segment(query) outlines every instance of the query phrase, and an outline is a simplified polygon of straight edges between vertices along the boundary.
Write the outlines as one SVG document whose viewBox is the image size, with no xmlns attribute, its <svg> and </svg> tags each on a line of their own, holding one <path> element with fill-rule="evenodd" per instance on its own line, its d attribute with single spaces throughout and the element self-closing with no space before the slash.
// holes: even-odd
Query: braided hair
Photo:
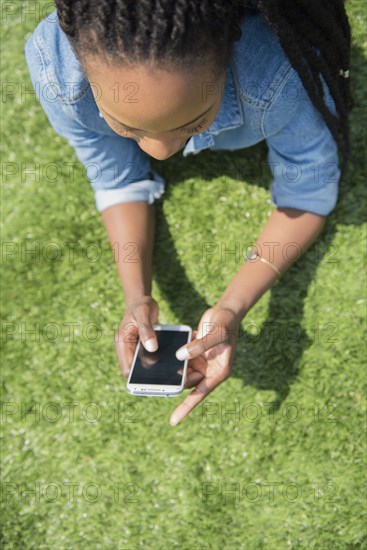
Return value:
<svg viewBox="0 0 367 550">
<path fill-rule="evenodd" d="M 213 76 L 222 73 L 229 61 L 233 45 L 241 36 L 240 23 L 248 8 L 250 13 L 256 10 L 262 12 L 267 22 L 277 36 L 291 64 L 298 74 L 313 104 L 322 115 L 343 156 L 342 169 L 343 175 L 350 152 L 349 112 L 352 107 L 349 78 L 351 34 L 343 0 L 249 0 L 55 0 L 60 26 L 67 35 L 81 62 L 89 55 L 101 55 L 115 63 L 121 63 L 131 66 L 142 63 L 174 70 L 191 67 L 203 64 L 211 68 Z M 336 117 L 327 107 L 324 98 L 321 75 L 327 85 L 336 107 Z"/>
</svg>

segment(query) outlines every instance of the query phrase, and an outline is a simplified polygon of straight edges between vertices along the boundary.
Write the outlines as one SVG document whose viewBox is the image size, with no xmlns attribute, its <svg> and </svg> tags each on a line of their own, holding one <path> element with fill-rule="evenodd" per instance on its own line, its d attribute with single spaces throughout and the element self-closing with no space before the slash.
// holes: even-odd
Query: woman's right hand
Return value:
<svg viewBox="0 0 367 550">
<path fill-rule="evenodd" d="M 121 370 L 123 376 L 127 378 L 130 370 L 138 339 L 140 338 L 143 345 L 146 350 L 151 352 L 157 350 L 158 344 L 156 334 L 152 325 L 158 322 L 159 307 L 157 302 L 151 296 L 143 296 L 143 297 L 127 305 L 124 316 L 115 335 L 115 346 Z"/>
</svg>

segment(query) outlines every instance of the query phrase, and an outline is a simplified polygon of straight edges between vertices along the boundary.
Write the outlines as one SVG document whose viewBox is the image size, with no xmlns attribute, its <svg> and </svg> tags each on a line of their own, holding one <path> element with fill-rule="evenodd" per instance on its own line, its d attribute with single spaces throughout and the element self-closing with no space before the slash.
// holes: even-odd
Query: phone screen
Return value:
<svg viewBox="0 0 367 550">
<path fill-rule="evenodd" d="M 182 346 L 188 342 L 188 337 L 189 333 L 185 331 L 171 331 L 159 330 L 155 331 L 158 342 L 158 349 L 154 352 L 147 351 L 140 341 L 139 349 L 131 377 L 129 383 L 142 384 L 173 385 L 177 386 L 181 385 L 183 373 L 178 372 L 179 369 L 183 369 L 185 361 L 178 360 L 175 355 L 176 351 Z"/>
</svg>

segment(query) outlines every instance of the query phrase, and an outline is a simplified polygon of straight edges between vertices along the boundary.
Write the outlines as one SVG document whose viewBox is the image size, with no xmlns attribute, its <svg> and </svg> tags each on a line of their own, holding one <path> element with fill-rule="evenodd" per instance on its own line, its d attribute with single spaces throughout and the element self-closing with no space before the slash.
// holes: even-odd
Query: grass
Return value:
<svg viewBox="0 0 367 550">
<path fill-rule="evenodd" d="M 354 160 L 342 184 L 338 203 L 321 237 L 295 266 L 258 302 L 243 321 L 232 377 L 208 397 L 182 424 L 172 429 L 167 420 L 179 400 L 142 399 L 127 395 L 117 364 L 113 343 L 113 331 L 123 315 L 124 305 L 118 277 L 89 183 L 80 170 L 71 182 L 63 163 L 77 161 L 68 144 L 53 131 L 37 101 L 30 94 L 22 97 L 22 83 L 31 89 L 22 46 L 36 24 L 33 16 L 24 14 L 22 2 L 8 3 L 14 12 L 3 19 L 2 52 L 3 81 L 17 83 L 19 91 L 2 103 L 4 171 L 2 188 L 3 274 L 3 444 L 2 547 L 11 549 L 82 548 L 104 549 L 131 548 L 167 549 L 366 548 L 364 514 L 365 420 L 365 187 L 365 12 L 360 1 L 350 1 L 347 6 L 353 28 L 353 58 L 351 74 L 356 105 L 351 117 Z M 154 165 L 169 183 L 163 200 L 157 202 L 157 238 L 154 262 L 154 294 L 160 306 L 160 322 L 196 325 L 204 310 L 215 302 L 240 266 L 233 255 L 213 255 L 206 264 L 201 259 L 201 242 L 215 241 L 233 249 L 235 242 L 253 242 L 271 211 L 268 170 L 259 176 L 245 167 L 266 164 L 266 148 L 263 143 L 250 149 L 229 153 L 204 152 L 192 158 L 175 158 Z M 57 163 L 60 173 L 45 172 L 47 163 Z M 202 169 L 210 162 L 214 172 L 203 180 Z M 232 179 L 234 163 L 246 179 Z M 51 3 L 37 3 L 44 17 Z"/>
</svg>

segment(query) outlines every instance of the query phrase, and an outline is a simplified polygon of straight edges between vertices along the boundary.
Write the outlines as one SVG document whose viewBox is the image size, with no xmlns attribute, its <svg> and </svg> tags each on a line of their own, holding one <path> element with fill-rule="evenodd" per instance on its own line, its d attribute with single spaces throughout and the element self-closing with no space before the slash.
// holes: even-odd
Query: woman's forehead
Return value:
<svg viewBox="0 0 367 550">
<path fill-rule="evenodd" d="M 177 72 L 140 66 L 134 68 L 114 67 L 103 64 L 97 64 L 89 67 L 88 75 L 95 98 L 103 110 L 117 120 L 128 126 L 145 129 L 150 125 L 155 128 L 159 125 L 164 132 L 168 128 L 181 126 L 186 124 L 206 111 L 221 98 L 222 81 L 212 81 L 210 71 L 205 74 L 201 71 L 177 71 Z"/>
</svg>

